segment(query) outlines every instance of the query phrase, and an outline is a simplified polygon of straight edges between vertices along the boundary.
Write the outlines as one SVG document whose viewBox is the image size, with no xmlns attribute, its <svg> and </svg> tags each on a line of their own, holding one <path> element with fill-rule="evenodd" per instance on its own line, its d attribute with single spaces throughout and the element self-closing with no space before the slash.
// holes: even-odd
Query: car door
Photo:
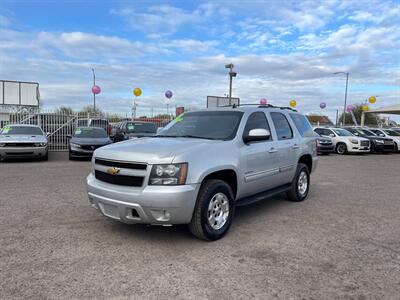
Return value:
<svg viewBox="0 0 400 300">
<path fill-rule="evenodd" d="M 273 137 L 270 127 L 264 112 L 253 112 L 248 118 L 242 135 L 247 135 L 250 130 L 260 128 L 269 130 L 271 134 L 268 140 L 246 143 L 248 144 L 243 143 L 240 152 L 243 165 L 242 170 L 244 185 L 242 192 L 242 196 L 251 195 L 271 188 L 277 185 L 277 176 L 279 172 L 278 157 L 278 152 L 276 148 L 276 142 Z"/>
<path fill-rule="evenodd" d="M 283 113 L 279 112 L 271 112 L 270 114 L 275 131 L 277 136 L 277 146 L 279 166 L 279 174 L 277 177 L 280 185 L 287 183 L 292 181 L 294 175 L 297 167 L 298 153 L 300 146 L 300 142 L 299 137 L 295 137 L 294 132 L 287 118 Z"/>
</svg>

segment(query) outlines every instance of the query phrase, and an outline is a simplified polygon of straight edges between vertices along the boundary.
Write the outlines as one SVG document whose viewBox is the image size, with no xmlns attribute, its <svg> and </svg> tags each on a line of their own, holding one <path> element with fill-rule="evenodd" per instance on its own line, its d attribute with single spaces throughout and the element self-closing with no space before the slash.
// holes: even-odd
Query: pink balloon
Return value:
<svg viewBox="0 0 400 300">
<path fill-rule="evenodd" d="M 101 88 L 99 86 L 95 85 L 92 87 L 92 93 L 96 95 L 99 94 L 100 94 L 101 90 Z"/>
<path fill-rule="evenodd" d="M 260 104 L 262 105 L 266 105 L 267 103 L 267 99 L 263 98 L 261 99 L 260 100 Z"/>
<path fill-rule="evenodd" d="M 351 105 L 347 105 L 347 109 L 346 107 L 347 112 L 349 112 L 349 113 L 353 111 L 353 106 Z"/>
</svg>

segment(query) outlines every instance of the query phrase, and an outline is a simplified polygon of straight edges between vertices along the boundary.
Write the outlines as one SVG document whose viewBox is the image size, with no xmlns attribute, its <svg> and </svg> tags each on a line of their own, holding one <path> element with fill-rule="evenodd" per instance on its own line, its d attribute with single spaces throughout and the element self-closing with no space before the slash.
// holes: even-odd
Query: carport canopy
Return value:
<svg viewBox="0 0 400 300">
<path fill-rule="evenodd" d="M 395 104 L 397 105 L 394 105 L 382 108 L 370 110 L 362 113 L 361 120 L 361 126 L 364 126 L 365 114 L 368 113 L 378 113 L 389 114 L 393 114 L 400 115 L 400 104 Z"/>
</svg>

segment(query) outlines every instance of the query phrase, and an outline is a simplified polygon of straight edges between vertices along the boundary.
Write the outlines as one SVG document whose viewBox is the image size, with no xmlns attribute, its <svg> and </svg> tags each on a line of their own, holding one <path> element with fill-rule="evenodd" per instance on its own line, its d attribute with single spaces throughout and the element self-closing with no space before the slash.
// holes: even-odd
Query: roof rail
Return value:
<svg viewBox="0 0 400 300">
<path fill-rule="evenodd" d="M 269 104 L 232 104 L 234 105 L 230 105 L 218 106 L 219 107 L 230 107 L 235 108 L 243 106 L 257 106 L 259 108 L 278 108 L 284 110 L 282 109 L 287 109 L 296 112 L 298 111 L 290 107 L 284 107 L 276 106 Z"/>
</svg>

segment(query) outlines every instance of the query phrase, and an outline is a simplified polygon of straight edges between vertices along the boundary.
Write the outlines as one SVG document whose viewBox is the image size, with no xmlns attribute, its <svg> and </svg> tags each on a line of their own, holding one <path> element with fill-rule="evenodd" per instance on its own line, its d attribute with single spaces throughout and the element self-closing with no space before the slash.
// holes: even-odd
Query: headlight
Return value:
<svg viewBox="0 0 400 300">
<path fill-rule="evenodd" d="M 41 143 L 35 143 L 34 146 L 37 147 L 44 147 L 48 144 L 43 142 Z"/>
<path fill-rule="evenodd" d="M 181 185 L 185 184 L 186 180 L 187 173 L 187 169 L 188 163 L 181 163 L 179 164 L 171 164 L 153 165 L 150 176 L 149 181 L 149 185 Z"/>
<path fill-rule="evenodd" d="M 81 146 L 79 145 L 74 143 L 70 143 L 70 146 L 76 148 L 81 148 Z"/>
<path fill-rule="evenodd" d="M 358 140 L 354 139 L 349 140 L 352 142 L 350 143 L 357 144 L 358 144 Z"/>
<path fill-rule="evenodd" d="M 378 139 L 374 140 L 377 144 L 378 143 L 384 144 L 384 140 L 376 140 Z"/>
</svg>

